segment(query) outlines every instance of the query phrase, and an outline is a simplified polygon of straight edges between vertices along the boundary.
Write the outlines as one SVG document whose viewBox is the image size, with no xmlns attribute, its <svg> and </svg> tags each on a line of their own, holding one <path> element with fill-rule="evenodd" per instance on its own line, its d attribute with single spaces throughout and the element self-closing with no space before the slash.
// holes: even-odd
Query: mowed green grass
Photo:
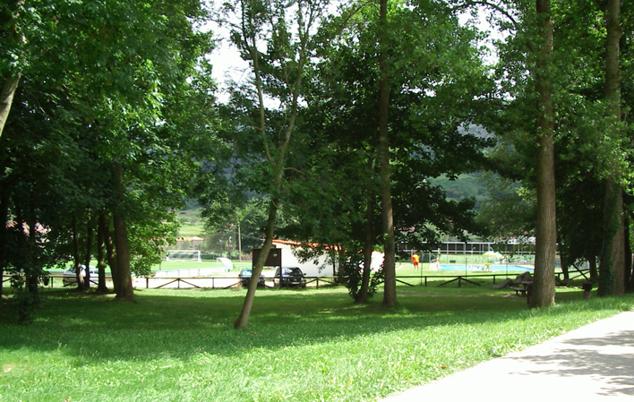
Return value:
<svg viewBox="0 0 634 402">
<path fill-rule="evenodd" d="M 195 224 L 181 223 L 180 227 L 178 232 L 179 236 L 203 236 L 205 233 L 205 229 L 203 224 Z"/>
<path fill-rule="evenodd" d="M 478 362 L 518 350 L 592 321 L 634 307 L 634 297 L 582 300 L 580 290 L 568 290 L 558 295 L 559 305 L 547 310 L 527 310 L 524 299 L 503 291 L 479 288 L 411 288 L 399 287 L 399 308 L 387 310 L 380 305 L 381 293 L 367 306 L 353 305 L 343 288 L 298 291 L 258 290 L 249 329 L 236 332 L 231 328 L 245 294 L 244 290 L 209 291 L 171 290 L 137 291 L 135 303 L 116 302 L 109 296 L 81 296 L 69 291 L 48 291 L 33 324 L 26 326 L 13 324 L 14 315 L 6 304 L 0 312 L 0 401 L 110 401 L 251 400 L 270 401 L 293 400 L 370 400 L 429 381 Z"/>
</svg>

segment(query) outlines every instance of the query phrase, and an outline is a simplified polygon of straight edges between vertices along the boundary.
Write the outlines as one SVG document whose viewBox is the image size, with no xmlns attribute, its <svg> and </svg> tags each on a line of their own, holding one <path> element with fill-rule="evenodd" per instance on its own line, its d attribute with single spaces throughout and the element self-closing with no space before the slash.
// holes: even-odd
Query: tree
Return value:
<svg viewBox="0 0 634 402">
<path fill-rule="evenodd" d="M 0 179 L 9 196 L 6 219 L 18 217 L 17 210 L 30 196 L 36 221 L 48 230 L 43 248 L 48 252 L 59 252 L 59 263 L 68 259 L 73 220 L 81 230 L 75 230 L 77 269 L 81 255 L 88 261 L 96 249 L 102 273 L 104 258 L 102 248 L 105 243 L 118 297 L 126 299 L 132 298 L 131 278 L 127 267 L 140 273 L 159 260 L 166 242 L 175 237 L 175 210 L 182 204 L 186 182 L 195 166 L 192 156 L 194 147 L 210 138 L 215 113 L 202 112 L 213 104 L 213 83 L 205 77 L 211 68 L 202 58 L 211 48 L 210 34 L 194 31 L 193 26 L 204 14 L 198 1 L 175 4 L 156 0 L 151 5 L 123 2 L 84 4 L 59 0 L 52 3 L 35 3 L 27 15 L 35 24 L 23 24 L 23 32 L 27 39 L 29 62 L 24 70 L 5 135 L 1 139 L 8 155 L 0 159 L 3 175 Z M 82 219 L 89 216 L 99 216 L 99 245 L 94 245 Z"/>
<path fill-rule="evenodd" d="M 378 107 L 378 144 L 377 151 L 379 163 L 380 185 L 380 191 L 383 221 L 384 257 L 383 267 L 384 273 L 384 293 L 383 304 L 388 307 L 396 306 L 395 242 L 394 225 L 391 189 L 390 150 L 388 131 L 388 122 L 390 87 L 390 76 L 386 53 L 387 49 L 388 21 L 387 17 L 388 9 L 388 0 L 380 0 L 378 41 L 379 53 L 378 60 L 380 73 Z"/>
<path fill-rule="evenodd" d="M 20 18 L 20 14 L 24 12 L 24 0 L 10 0 L 0 6 L 0 51 L 1 56 L 0 63 L 0 136 L 1 137 L 13 103 L 13 99 L 21 78 L 21 68 L 20 64 L 23 63 L 20 56 L 21 48 L 24 44 L 24 39 L 19 22 Z"/>
<path fill-rule="evenodd" d="M 537 215 L 536 238 L 535 273 L 533 292 L 529 301 L 531 307 L 548 307 L 554 304 L 555 293 L 554 274 L 557 236 L 556 225 L 555 177 L 554 162 L 555 157 L 554 142 L 555 115 L 553 102 L 551 69 L 553 48 L 553 26 L 550 7 L 550 0 L 537 0 L 536 5 L 539 40 L 536 52 L 536 62 L 534 72 L 536 89 L 539 96 L 538 105 L 538 128 L 537 137 L 538 141 L 537 170 Z"/>
<path fill-rule="evenodd" d="M 308 94 L 310 102 L 299 129 L 309 134 L 295 142 L 290 162 L 293 169 L 287 178 L 292 186 L 286 206 L 290 224 L 280 231 L 304 242 L 333 246 L 340 250 L 336 256 L 355 302 L 367 301 L 370 279 L 370 256 L 375 247 L 382 248 L 378 199 L 380 178 L 377 168 L 377 97 L 380 74 L 376 36 L 380 22 L 375 8 L 358 8 L 353 3 L 342 15 L 323 25 L 321 35 L 331 40 L 321 48 L 322 61 L 311 77 Z M 491 88 L 472 42 L 474 31 L 461 27 L 448 9 L 433 2 L 420 2 L 414 7 L 393 7 L 391 18 L 392 27 L 408 27 L 389 37 L 389 62 L 395 74 L 390 81 L 390 161 L 394 168 L 390 184 L 394 208 L 394 226 L 399 240 L 420 247 L 436 241 L 441 232 L 462 236 L 465 230 L 476 233 L 471 214 L 472 202 L 449 202 L 444 191 L 431 184 L 430 178 L 443 174 L 453 177 L 465 171 L 481 167 L 484 160 L 481 150 L 492 142 L 476 135 L 468 128 L 475 120 L 484 93 Z M 315 193 L 318 188 L 318 199 L 305 195 Z"/>
<path fill-rule="evenodd" d="M 225 4 L 226 13 L 234 15 L 239 22 L 232 30 L 232 40 L 240 51 L 243 59 L 249 61 L 253 76 L 252 83 L 256 98 L 255 102 L 255 130 L 264 155 L 257 161 L 264 164 L 264 192 L 269 198 L 266 224 L 264 230 L 264 240 L 259 257 L 253 269 L 253 277 L 258 278 L 271 248 L 279 209 L 283 200 L 283 192 L 286 162 L 301 105 L 305 73 L 311 62 L 310 57 L 315 45 L 313 30 L 326 10 L 326 1 L 299 1 L 287 4 L 275 1 L 254 1 L 242 0 L 236 6 Z M 241 312 L 234 325 L 238 330 L 247 327 L 258 281 L 251 281 Z M 265 96 L 269 96 L 280 104 L 276 110 L 269 110 L 265 104 Z M 267 50 L 261 50 L 263 43 Z"/>
<path fill-rule="evenodd" d="M 599 291 L 599 295 L 623 295 L 625 288 L 625 236 L 623 201 L 623 188 L 620 182 L 624 173 L 618 171 L 605 179 L 603 210 L 603 245 L 601 253 Z M 620 26 L 620 0 L 608 0 L 606 12 L 607 39 L 606 44 L 605 75 L 605 97 L 608 109 L 609 136 L 617 149 L 621 148 L 622 139 L 621 114 L 621 87 L 619 62 L 620 64 L 620 49 L 619 44 L 622 32 Z"/>
</svg>

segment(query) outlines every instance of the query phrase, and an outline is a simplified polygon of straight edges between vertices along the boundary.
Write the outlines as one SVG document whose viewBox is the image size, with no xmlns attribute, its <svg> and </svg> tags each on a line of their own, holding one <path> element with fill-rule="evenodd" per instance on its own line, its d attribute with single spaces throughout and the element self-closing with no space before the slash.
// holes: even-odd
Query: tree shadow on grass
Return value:
<svg viewBox="0 0 634 402">
<path fill-rule="evenodd" d="M 380 305 L 380 294 L 370 305 L 354 305 L 342 290 L 330 290 L 306 292 L 264 291 L 257 296 L 252 314 L 250 328 L 244 331 L 233 330 L 232 324 L 242 304 L 244 293 L 211 293 L 179 294 L 179 291 L 137 293 L 137 303 L 114 302 L 111 296 L 87 297 L 71 292 L 50 292 L 34 324 L 28 326 L 8 324 L 0 334 L 0 350 L 23 348 L 46 352 L 60 349 L 76 358 L 79 365 L 102 360 L 150 360 L 163 356 L 185 360 L 198 353 L 226 356 L 239 356 L 256 348 L 263 348 L 272 352 L 283 348 L 349 340 L 366 335 L 407 330 L 422 330 L 433 327 L 476 325 L 524 320 L 534 313 L 527 310 L 523 298 L 508 297 L 508 293 L 477 289 L 410 289 L 399 290 L 399 308 L 387 310 Z M 576 309 L 601 310 L 609 308 L 603 301 L 577 304 Z M 562 317 L 572 310 L 564 306 L 544 313 Z M 566 297 L 570 299 L 581 298 L 575 294 Z"/>
</svg>

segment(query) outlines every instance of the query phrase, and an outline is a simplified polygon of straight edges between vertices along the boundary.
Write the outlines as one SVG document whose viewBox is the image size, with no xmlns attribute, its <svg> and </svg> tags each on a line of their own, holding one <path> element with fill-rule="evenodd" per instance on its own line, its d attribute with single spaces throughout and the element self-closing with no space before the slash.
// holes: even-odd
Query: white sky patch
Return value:
<svg viewBox="0 0 634 402">
<path fill-rule="evenodd" d="M 472 15 L 471 10 L 464 10 L 458 14 L 459 23 L 464 26 L 474 26 L 481 32 L 485 33 L 486 36 L 479 45 L 484 46 L 487 52 L 481 55 L 482 59 L 486 65 L 495 65 L 499 58 L 494 42 L 497 41 L 505 40 L 509 33 L 499 31 L 496 27 L 491 24 L 491 10 L 483 7 L 479 7 L 476 11 L 476 16 Z"/>
<path fill-rule="evenodd" d="M 252 73 L 248 62 L 244 61 L 240 56 L 238 49 L 232 43 L 230 39 L 230 31 L 229 27 L 225 25 L 221 25 L 217 18 L 220 14 L 222 5 L 222 1 L 208 1 L 206 5 L 212 14 L 212 18 L 200 27 L 201 30 L 207 32 L 211 31 L 215 40 L 215 49 L 206 57 L 212 63 L 212 77 L 218 86 L 218 90 L 216 94 L 218 101 L 222 103 L 228 102 L 230 96 L 229 87 L 231 82 L 243 83 L 250 79 Z"/>
</svg>

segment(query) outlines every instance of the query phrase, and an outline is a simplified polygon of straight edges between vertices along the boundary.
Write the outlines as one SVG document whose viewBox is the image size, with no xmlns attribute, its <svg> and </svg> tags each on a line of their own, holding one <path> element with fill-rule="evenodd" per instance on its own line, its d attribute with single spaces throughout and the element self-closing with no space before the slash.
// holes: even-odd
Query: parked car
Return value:
<svg viewBox="0 0 634 402">
<path fill-rule="evenodd" d="M 250 269 L 242 269 L 239 274 L 240 282 L 243 287 L 248 287 L 250 279 L 251 279 L 252 275 L 252 270 Z M 265 279 L 262 273 L 261 273 L 259 278 L 258 281 L 258 287 L 264 287 L 265 285 Z"/>
<path fill-rule="evenodd" d="M 282 287 L 299 287 L 306 288 L 306 280 L 304 275 L 300 268 L 296 267 L 282 267 L 282 275 L 280 285 Z M 275 272 L 275 278 L 280 278 L 280 268 L 277 268 Z"/>
<path fill-rule="evenodd" d="M 62 277 L 63 287 L 69 286 L 76 285 L 77 282 L 76 277 L 75 268 L 71 268 L 62 272 Z M 95 268 L 89 268 L 90 276 L 90 281 L 96 283 L 98 279 L 98 270 Z M 85 276 L 85 266 L 80 264 L 80 277 L 82 281 Z"/>
</svg>

